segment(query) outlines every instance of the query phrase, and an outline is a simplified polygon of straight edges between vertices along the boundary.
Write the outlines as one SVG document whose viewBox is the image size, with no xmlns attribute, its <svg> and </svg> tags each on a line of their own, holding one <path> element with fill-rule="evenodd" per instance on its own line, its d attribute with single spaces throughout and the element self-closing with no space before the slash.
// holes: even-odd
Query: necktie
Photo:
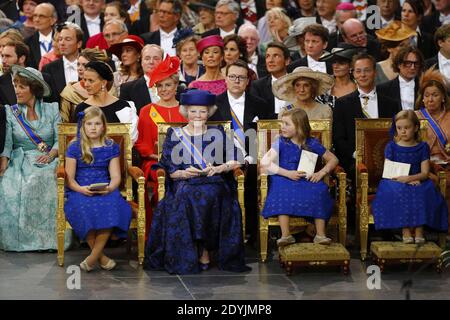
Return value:
<svg viewBox="0 0 450 320">
<path fill-rule="evenodd" d="M 47 54 L 52 48 L 52 42 L 43 41 L 39 41 L 40 45 L 44 50 Z M 47 44 L 48 42 L 48 46 Z"/>
</svg>

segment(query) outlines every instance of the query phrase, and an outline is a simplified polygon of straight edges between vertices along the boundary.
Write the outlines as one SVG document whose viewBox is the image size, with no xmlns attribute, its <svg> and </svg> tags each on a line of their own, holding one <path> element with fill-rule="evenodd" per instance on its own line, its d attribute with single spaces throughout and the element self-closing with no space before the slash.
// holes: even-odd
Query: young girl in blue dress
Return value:
<svg viewBox="0 0 450 320">
<path fill-rule="evenodd" d="M 403 243 L 424 243 L 423 226 L 425 225 L 433 229 L 445 231 L 448 226 L 447 222 L 448 218 L 446 202 L 433 183 L 429 178 L 430 164 L 430 150 L 428 144 L 420 141 L 419 135 L 420 121 L 413 110 L 402 110 L 395 117 L 395 129 L 394 140 L 389 142 L 385 149 L 385 158 L 392 161 L 411 164 L 409 175 L 397 177 L 393 179 L 382 179 L 378 187 L 375 199 L 372 204 L 375 226 L 376 230 L 402 228 Z"/>
<path fill-rule="evenodd" d="M 80 239 L 86 240 L 92 251 L 88 257 L 79 266 L 86 271 L 91 271 L 99 261 L 101 269 L 110 270 L 116 266 L 116 262 L 106 256 L 103 252 L 104 247 L 113 232 L 120 236 L 126 236 L 131 220 L 131 208 L 121 195 L 118 189 L 121 181 L 121 174 L 119 157 L 120 153 L 119 145 L 106 137 L 106 118 L 99 107 L 90 107 L 79 113 L 77 139 L 71 143 L 67 149 L 65 167 L 68 185 L 67 200 L 64 207 L 66 216 L 73 229 Z M 92 190 L 89 185 L 97 183 L 109 183 L 103 190 Z"/>
<path fill-rule="evenodd" d="M 269 177 L 269 189 L 262 215 L 266 218 L 278 216 L 283 237 L 277 240 L 278 246 L 284 246 L 295 242 L 294 237 L 290 234 L 289 225 L 289 216 L 303 217 L 314 221 L 317 232 L 313 242 L 327 245 L 331 243 L 331 239 L 326 236 L 326 221 L 330 218 L 333 208 L 333 201 L 329 193 L 328 187 L 322 179 L 337 166 L 338 160 L 335 155 L 322 146 L 318 140 L 310 136 L 311 129 L 306 112 L 301 109 L 292 109 L 283 114 L 282 119 L 281 136 L 273 144 L 270 150 L 266 153 L 261 161 L 262 170 L 271 173 Z M 303 149 L 317 154 L 325 160 L 326 164 L 321 170 L 308 177 L 304 173 L 297 171 Z"/>
</svg>

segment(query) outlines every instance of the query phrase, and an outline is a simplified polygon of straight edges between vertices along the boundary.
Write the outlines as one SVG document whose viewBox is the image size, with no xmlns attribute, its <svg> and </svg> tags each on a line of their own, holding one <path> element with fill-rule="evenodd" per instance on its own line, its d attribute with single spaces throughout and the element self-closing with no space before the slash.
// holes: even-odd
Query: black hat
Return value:
<svg viewBox="0 0 450 320">
<path fill-rule="evenodd" d="M 343 59 L 350 61 L 352 60 L 353 56 L 362 51 L 366 49 L 363 47 L 359 47 L 346 43 L 339 43 L 336 48 L 332 49 L 331 53 L 325 54 L 318 60 L 322 62 L 325 61 L 333 61 L 340 58 Z"/>
<path fill-rule="evenodd" d="M 110 66 L 107 64 L 103 62 L 99 61 L 91 61 L 86 64 L 85 66 L 86 70 L 87 68 L 95 70 L 104 80 L 111 81 L 113 80 L 113 72 Z"/>
</svg>

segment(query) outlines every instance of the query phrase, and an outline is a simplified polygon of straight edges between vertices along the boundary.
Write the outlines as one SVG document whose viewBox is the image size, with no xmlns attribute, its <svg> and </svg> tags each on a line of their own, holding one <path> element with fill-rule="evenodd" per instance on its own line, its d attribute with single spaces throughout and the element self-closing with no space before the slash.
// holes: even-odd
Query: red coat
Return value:
<svg viewBox="0 0 450 320">
<path fill-rule="evenodd" d="M 104 37 L 102 32 L 99 33 L 89 38 L 86 44 L 86 48 L 97 48 L 100 50 L 105 50 L 109 48 L 105 38 Z"/>
</svg>

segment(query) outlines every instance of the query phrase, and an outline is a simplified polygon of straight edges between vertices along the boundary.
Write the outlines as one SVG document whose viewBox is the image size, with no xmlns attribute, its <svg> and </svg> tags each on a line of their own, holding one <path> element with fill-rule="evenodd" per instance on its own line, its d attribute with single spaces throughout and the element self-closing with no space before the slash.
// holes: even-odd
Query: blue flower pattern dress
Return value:
<svg viewBox="0 0 450 320">
<path fill-rule="evenodd" d="M 447 203 L 444 199 L 430 179 L 423 181 L 417 186 L 410 185 L 389 179 L 382 179 L 378 187 L 377 192 L 372 204 L 372 207 L 376 229 L 392 229 L 408 227 L 417 227 L 425 225 L 433 229 L 445 231 L 448 227 Z M 409 147 L 401 146 L 392 141 L 387 144 L 385 151 L 385 158 L 393 161 L 411 164 L 410 175 L 414 175 L 421 172 L 421 163 L 430 158 L 430 150 L 427 143 L 421 142 L 415 146 Z"/>
<path fill-rule="evenodd" d="M 284 215 L 302 217 L 312 222 L 316 218 L 328 220 L 332 213 L 334 203 L 331 197 L 327 186 L 323 180 L 317 183 L 310 182 L 304 178 L 295 181 L 280 175 L 274 174 L 269 176 L 269 188 L 267 197 L 262 214 L 265 219 L 273 216 Z M 301 156 L 302 148 L 287 138 L 280 137 L 272 144 L 272 148 L 278 152 L 279 166 L 287 170 L 297 170 Z M 314 138 L 307 138 L 306 143 L 308 151 L 315 153 L 320 157 L 326 152 L 326 148 L 322 146 L 318 140 Z"/>
<path fill-rule="evenodd" d="M 144 266 L 146 269 L 165 270 L 172 274 L 189 274 L 201 272 L 198 261 L 203 248 L 216 255 L 216 261 L 219 269 L 235 272 L 240 272 L 250 270 L 245 265 L 242 226 L 242 216 L 237 197 L 236 186 L 231 172 L 224 174 L 207 177 L 196 177 L 185 180 L 173 180 L 169 177 L 166 181 L 166 195 L 159 203 L 154 213 L 147 246 Z M 189 155 L 187 160 L 179 164 L 173 161 L 172 152 L 181 144 L 177 136 L 173 134 L 173 129 L 169 129 L 163 147 L 162 156 L 158 165 L 166 170 L 167 175 L 171 174 L 178 170 L 186 170 L 194 161 L 186 150 L 182 151 L 184 156 Z M 223 152 L 224 159 L 236 159 L 237 151 L 232 141 L 226 144 L 220 143 L 226 140 L 225 132 L 222 127 L 218 127 L 221 135 L 209 136 L 210 129 L 202 136 L 189 136 L 193 144 L 197 138 L 201 139 L 201 153 L 213 143 L 219 142 L 220 149 L 215 149 L 211 154 L 212 159 L 204 156 L 207 163 L 216 164 L 215 160 L 218 153 Z"/>
<path fill-rule="evenodd" d="M 58 164 L 57 158 L 49 164 L 41 167 L 35 165 L 37 156 L 43 155 L 37 148 L 24 131 L 15 117 L 10 106 L 5 106 L 7 121 L 6 126 L 5 147 L 0 156 L 10 158 L 8 168 L 0 179 L 0 249 L 8 251 L 28 251 L 56 249 L 56 224 L 57 190 L 55 171 Z M 35 110 L 38 119 L 33 121 L 27 120 L 27 107 L 23 105 L 17 105 L 28 125 L 43 139 L 45 143 L 54 149 L 58 149 L 57 125 L 61 120 L 57 103 L 45 103 L 38 99 L 35 105 Z M 66 231 L 65 248 L 69 247 L 71 243 L 71 231 Z"/>
<path fill-rule="evenodd" d="M 79 238 L 85 239 L 89 231 L 96 230 L 113 228 L 113 232 L 120 237 L 126 237 L 129 227 L 131 219 L 131 207 L 121 195 L 119 189 L 117 189 L 106 195 L 100 195 L 88 196 L 71 190 L 67 190 L 67 200 L 64 208 L 67 219 Z M 91 149 L 93 154 L 94 160 L 90 165 L 81 160 L 81 153 L 80 144 L 76 142 L 72 142 L 68 147 L 66 157 L 76 159 L 77 163 L 75 179 L 80 186 L 86 186 L 95 183 L 109 183 L 111 179 L 109 173 L 109 164 L 112 158 L 119 157 L 120 153 L 119 145 L 112 140 L 107 140 L 105 146 Z"/>
</svg>

